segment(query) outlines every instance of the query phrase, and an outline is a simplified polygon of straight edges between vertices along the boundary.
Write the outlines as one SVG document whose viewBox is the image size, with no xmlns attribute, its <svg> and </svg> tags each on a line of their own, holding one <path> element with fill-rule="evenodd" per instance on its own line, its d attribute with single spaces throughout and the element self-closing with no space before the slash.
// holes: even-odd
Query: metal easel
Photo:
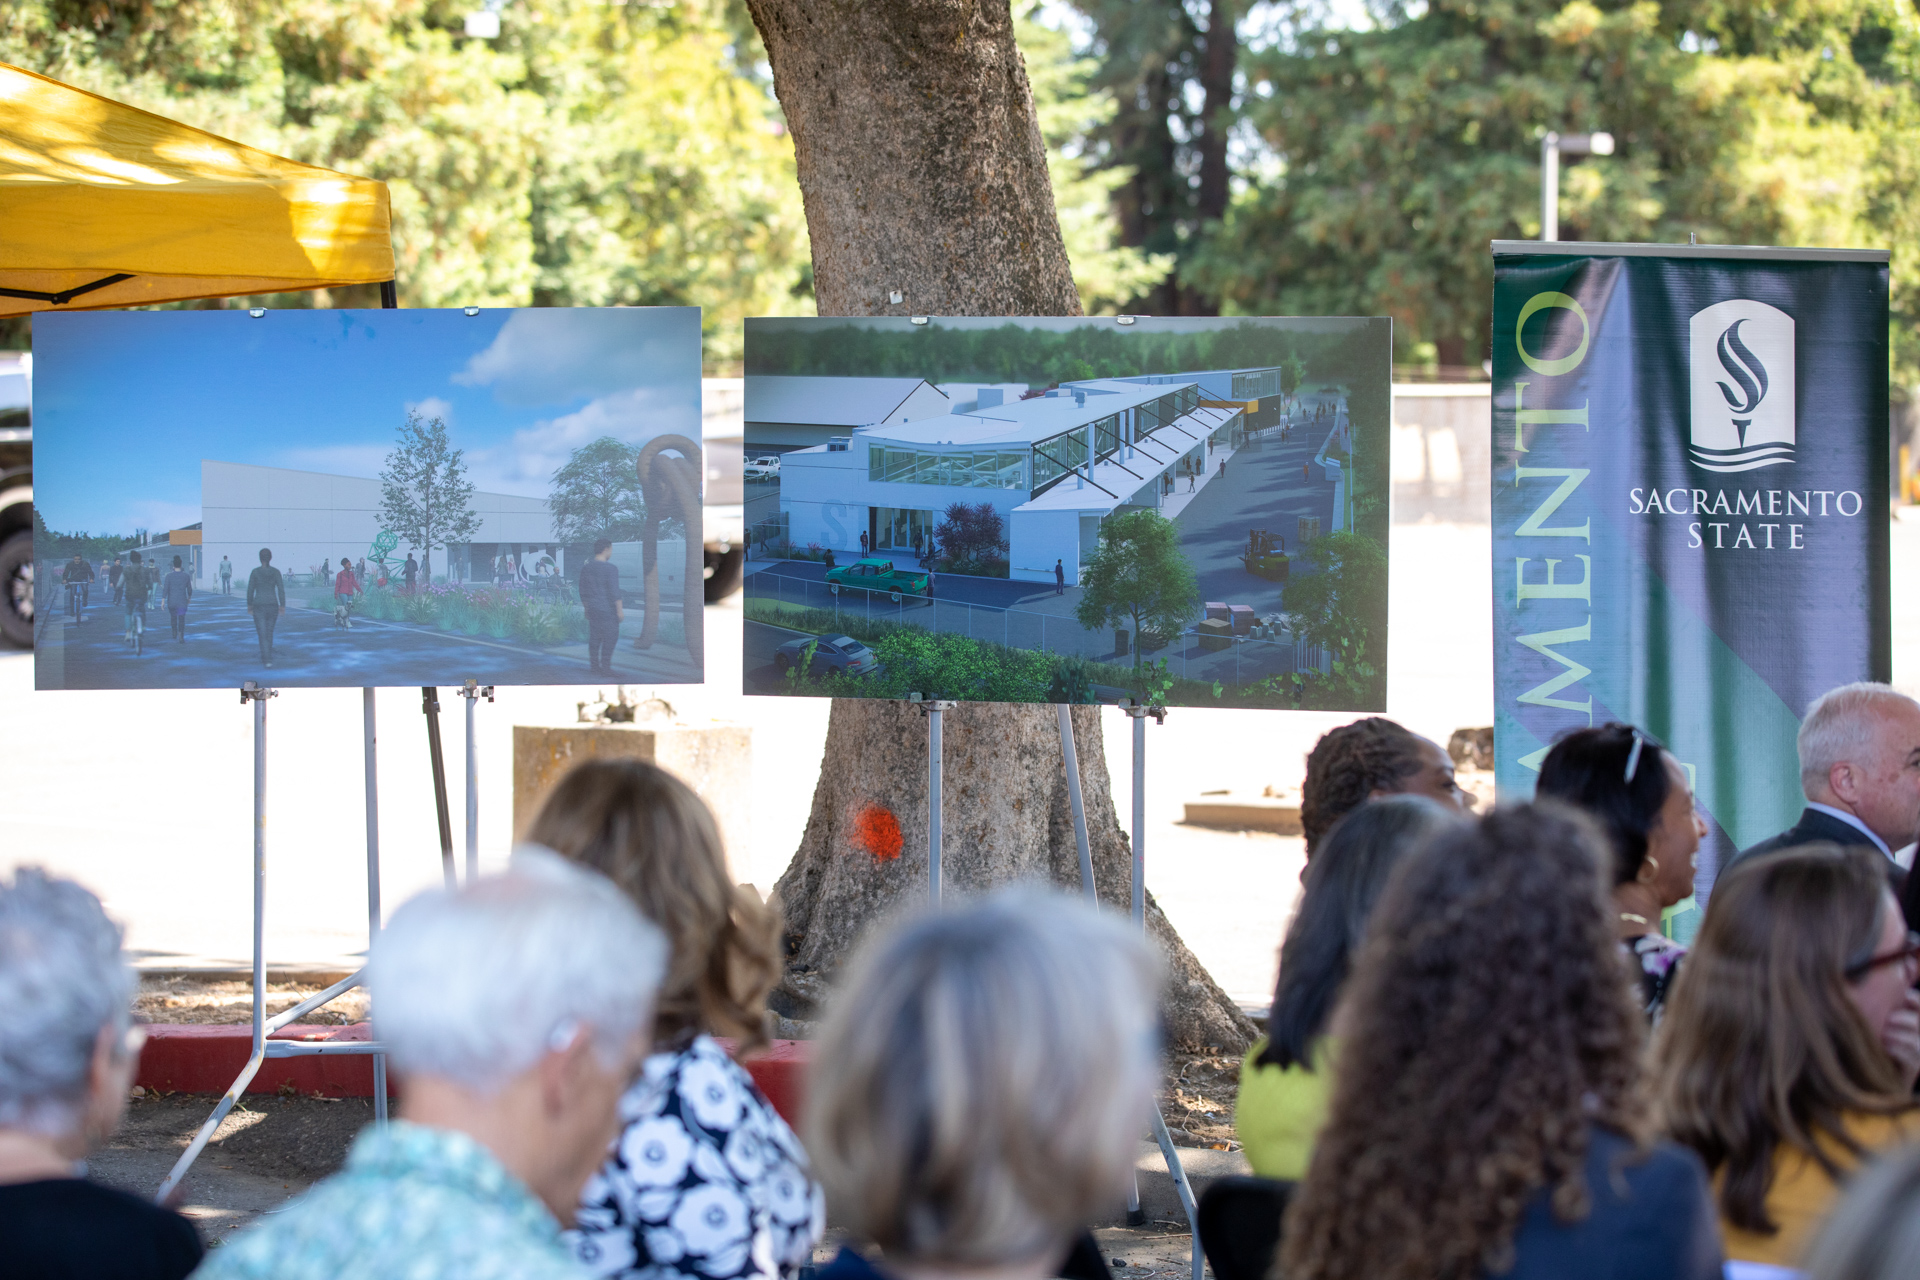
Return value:
<svg viewBox="0 0 1920 1280">
<path fill-rule="evenodd" d="M 265 1014 L 266 984 L 264 937 L 266 852 L 267 700 L 279 692 L 248 680 L 240 690 L 242 705 L 252 704 L 254 724 L 253 901 L 252 972 L 252 1050 L 249 1059 L 156 1192 L 156 1202 L 166 1203 L 266 1060 L 303 1056 L 361 1054 L 373 1056 L 375 1119 L 378 1124 L 387 1120 L 385 1050 L 379 1041 L 311 1042 L 269 1039 L 272 1033 L 364 984 L 365 968 L 269 1019 Z M 369 931 L 369 949 L 380 928 L 375 691 L 365 687 L 363 694 Z"/>
<path fill-rule="evenodd" d="M 1166 709 L 1130 702 L 1120 708 L 1132 720 L 1133 756 L 1132 781 L 1132 836 L 1131 915 L 1135 925 L 1145 934 L 1145 723 L 1148 716 L 1163 724 Z M 1083 892 L 1091 901 L 1097 901 L 1070 708 L 1063 704 L 1055 704 L 1069 791 L 1069 798 L 1081 868 Z M 1203 1280 L 1204 1254 L 1198 1230 L 1196 1199 L 1157 1102 L 1151 1113 L 1152 1130 L 1171 1177 L 1192 1235 L 1191 1280 Z M 1137 1176 L 1129 1184 L 1128 1225 L 1141 1225 L 1145 1220 L 1140 1205 Z"/>
</svg>

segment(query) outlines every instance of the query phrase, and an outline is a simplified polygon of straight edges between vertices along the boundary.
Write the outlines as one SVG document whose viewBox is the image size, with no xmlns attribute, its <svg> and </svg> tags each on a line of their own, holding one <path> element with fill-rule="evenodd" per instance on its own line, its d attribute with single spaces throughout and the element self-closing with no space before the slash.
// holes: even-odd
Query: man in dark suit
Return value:
<svg viewBox="0 0 1920 1280">
<path fill-rule="evenodd" d="M 1802 723 L 1797 742 L 1806 807 L 1794 828 L 1741 852 L 1733 861 L 1817 841 L 1872 846 L 1887 858 L 1888 875 L 1910 923 L 1920 917 L 1920 877 L 1909 877 L 1894 856 L 1920 836 L 1920 703 L 1884 684 L 1861 682 L 1831 690 L 1815 701 Z"/>
</svg>

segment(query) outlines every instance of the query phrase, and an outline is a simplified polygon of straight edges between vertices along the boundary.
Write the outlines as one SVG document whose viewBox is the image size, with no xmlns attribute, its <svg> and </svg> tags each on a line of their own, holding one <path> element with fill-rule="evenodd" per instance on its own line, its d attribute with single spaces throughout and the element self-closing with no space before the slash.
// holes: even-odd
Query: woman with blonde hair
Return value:
<svg viewBox="0 0 1920 1280">
<path fill-rule="evenodd" d="M 577 1257 L 594 1275 L 625 1277 L 676 1271 L 710 1280 L 779 1280 L 807 1265 L 824 1228 L 824 1202 L 796 1136 L 716 1037 L 732 1037 L 736 1055 L 767 1045 L 766 996 L 781 976 L 780 913 L 732 883 L 714 817 L 690 788 L 666 771 L 644 762 L 596 760 L 575 767 L 554 787 L 525 838 L 606 875 L 666 934 L 671 947 L 668 971 L 657 997 L 652 1056 L 620 1104 L 623 1128 L 603 1168 L 587 1183 L 571 1240 Z"/>
<path fill-rule="evenodd" d="M 1911 1093 L 1920 1064 L 1920 998 L 1911 991 L 1919 953 L 1887 884 L 1883 855 L 1871 848 L 1818 844 L 1742 860 L 1720 879 L 1669 1004 L 1654 1056 L 1663 1124 L 1670 1137 L 1694 1149 L 1712 1172 L 1729 1260 L 1796 1267 L 1848 1172 L 1870 1153 L 1920 1136 Z"/>
<path fill-rule="evenodd" d="M 1649 1139 L 1650 1115 L 1640 1084 L 1645 1026 L 1614 936 L 1602 838 L 1589 819 L 1562 804 L 1547 801 L 1497 810 L 1482 821 L 1437 835 L 1401 862 L 1376 910 L 1344 1000 L 1342 1042 L 1330 1117 L 1284 1220 L 1279 1273 L 1287 1280 L 1463 1280 L 1488 1275 L 1528 1280 L 1623 1276 L 1718 1280 L 1721 1260 L 1704 1172 L 1692 1152 Z"/>
</svg>

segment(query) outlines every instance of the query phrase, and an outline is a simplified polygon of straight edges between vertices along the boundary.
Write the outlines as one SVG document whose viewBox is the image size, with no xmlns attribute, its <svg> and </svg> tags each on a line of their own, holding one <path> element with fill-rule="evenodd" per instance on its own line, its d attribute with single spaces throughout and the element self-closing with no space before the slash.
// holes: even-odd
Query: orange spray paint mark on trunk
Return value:
<svg viewBox="0 0 1920 1280">
<path fill-rule="evenodd" d="M 903 838 L 897 818 L 887 809 L 871 802 L 856 815 L 853 826 L 853 843 L 881 863 L 899 858 L 903 847 Z"/>
</svg>

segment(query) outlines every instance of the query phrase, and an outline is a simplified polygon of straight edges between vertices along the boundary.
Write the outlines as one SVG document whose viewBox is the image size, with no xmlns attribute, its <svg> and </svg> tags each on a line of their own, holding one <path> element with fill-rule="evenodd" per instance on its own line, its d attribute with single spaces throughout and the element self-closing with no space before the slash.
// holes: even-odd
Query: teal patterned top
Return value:
<svg viewBox="0 0 1920 1280">
<path fill-rule="evenodd" d="M 210 1253 L 194 1280 L 334 1280 L 349 1276 L 362 1280 L 582 1280 L 584 1275 L 560 1240 L 560 1225 L 547 1208 L 479 1142 L 462 1133 L 395 1121 L 383 1128 L 369 1126 L 355 1141 L 343 1169 L 274 1215 L 267 1217 Z"/>
</svg>

